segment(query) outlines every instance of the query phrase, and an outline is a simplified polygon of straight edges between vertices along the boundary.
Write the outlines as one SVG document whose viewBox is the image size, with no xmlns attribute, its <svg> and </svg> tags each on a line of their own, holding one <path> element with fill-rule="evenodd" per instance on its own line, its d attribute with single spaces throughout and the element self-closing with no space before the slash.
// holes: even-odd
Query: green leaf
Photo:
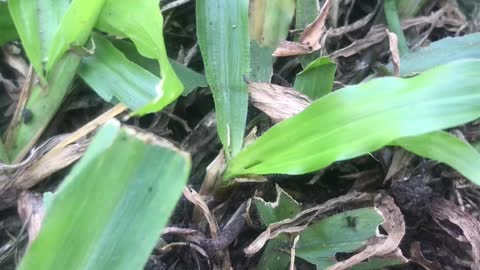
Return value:
<svg viewBox="0 0 480 270">
<path fill-rule="evenodd" d="M 457 60 L 472 58 L 480 58 L 480 33 L 475 33 L 460 37 L 448 37 L 432 43 L 427 47 L 424 47 L 409 53 L 401 57 L 400 70 L 400 75 L 402 76 L 414 74 L 423 72 L 431 68 Z M 386 67 L 391 71 L 393 71 L 393 65 L 390 64 Z"/>
<path fill-rule="evenodd" d="M 46 69 L 48 73 L 62 56 L 72 47 L 79 46 L 83 46 L 87 41 L 105 2 L 105 0 L 90 0 L 92 1 L 73 0 L 67 10 L 53 39 L 52 44 L 48 52 L 48 59 Z"/>
<path fill-rule="evenodd" d="M 204 75 L 193 70 L 175 61 L 170 59 L 170 63 L 181 82 L 184 86 L 183 96 L 186 96 L 194 90 L 200 87 L 207 87 L 208 85 L 207 81 Z M 112 42 L 116 48 L 120 49 L 127 59 L 139 65 L 154 74 L 160 74 L 160 70 L 159 66 L 157 62 L 151 59 L 145 57 L 138 53 L 134 45 L 130 42 L 123 40 L 116 40 Z"/>
<path fill-rule="evenodd" d="M 281 234 L 275 238 L 268 241 L 260 259 L 256 265 L 255 269 L 260 270 L 287 270 L 290 260 L 290 255 L 288 252 L 291 247 L 290 240 L 290 236 L 286 234 Z"/>
<path fill-rule="evenodd" d="M 325 269 L 329 266 L 335 264 L 335 254 L 338 252 L 353 252 L 364 246 L 369 238 L 375 236 L 377 228 L 384 220 L 373 208 L 362 208 L 337 214 L 317 222 L 310 226 L 300 234 L 300 239 L 297 244 L 296 255 L 297 256 L 317 266 L 317 269 Z"/>
<path fill-rule="evenodd" d="M 392 145 L 397 145 L 402 147 L 409 151 L 421 156 L 442 162 L 454 168 L 459 172 L 470 180 L 480 186 L 480 153 L 471 145 L 446 132 L 433 132 L 422 135 L 411 137 L 405 137 L 394 141 Z"/>
<path fill-rule="evenodd" d="M 247 85 L 243 80 L 243 76 L 249 74 L 250 64 L 249 31 L 248 20 L 248 0 L 229 1 L 207 0 L 196 0 L 197 35 L 205 67 L 205 73 L 214 97 L 218 134 L 226 150 L 227 159 L 236 155 L 242 147 L 248 106 L 248 94 Z"/>
<path fill-rule="evenodd" d="M 18 38 L 18 34 L 15 28 L 15 26 L 9 12 L 7 3 L 5 2 L 0 2 L 0 32 L 2 33 L 0 36 L 0 46 L 6 43 L 7 42 L 14 40 Z"/>
<path fill-rule="evenodd" d="M 251 68 L 250 79 L 256 82 L 269 82 L 273 73 L 273 59 L 272 54 L 278 46 L 279 42 L 286 39 L 288 32 L 295 10 L 295 0 L 252 0 L 250 3 L 250 13 L 249 17 L 251 48 Z"/>
<path fill-rule="evenodd" d="M 10 13 L 14 22 L 19 35 L 29 60 L 38 74 L 43 77 L 43 65 L 46 60 L 53 41 L 54 36 L 58 29 L 62 19 L 69 6 L 69 0 L 9 0 L 8 2 Z"/>
<path fill-rule="evenodd" d="M 200 87 L 207 87 L 208 83 L 205 76 L 179 63 L 174 60 L 170 60 L 171 66 L 172 64 L 173 69 L 184 86 L 184 89 L 182 93 L 183 96 L 187 96 L 189 94 L 194 90 Z"/>
<path fill-rule="evenodd" d="M 293 217 L 301 211 L 300 204 L 293 199 L 293 198 L 277 185 L 276 187 L 277 193 L 277 198 L 275 202 L 266 202 L 260 198 L 254 198 L 254 202 L 258 212 L 264 225 L 268 226 L 269 224 Z M 285 269 L 290 260 L 290 255 L 286 252 L 282 251 L 282 249 L 288 249 L 290 236 L 282 234 L 277 237 L 269 241 L 255 269 L 263 270 L 261 269 Z"/>
<path fill-rule="evenodd" d="M 100 30 L 121 37 L 127 37 L 131 39 L 140 53 L 144 56 L 150 58 L 157 59 L 160 66 L 160 72 L 161 82 L 155 86 L 156 95 L 154 100 L 147 105 L 136 111 L 136 114 L 140 115 L 161 110 L 180 96 L 183 90 L 183 85 L 177 77 L 168 59 L 163 37 L 163 18 L 160 9 L 158 0 L 144 0 L 136 1 L 134 5 L 128 1 L 105 0 L 106 2 L 96 26 Z"/>
<path fill-rule="evenodd" d="M 452 63 L 435 68 L 413 78 L 405 79 L 388 77 L 376 79 L 359 85 L 349 86 L 334 92 L 316 101 L 299 114 L 276 125 L 266 132 L 231 161 L 226 173 L 227 178 L 247 174 L 270 174 L 274 173 L 295 174 L 303 174 L 321 169 L 336 161 L 350 159 L 375 151 L 399 138 L 424 134 L 466 123 L 480 117 L 480 77 L 477 73 L 480 69 L 480 60 L 467 60 Z"/>
<path fill-rule="evenodd" d="M 155 96 L 155 88 L 161 79 L 154 75 L 140 66 L 130 61 L 106 38 L 99 34 L 95 34 L 92 36 L 96 46 L 95 53 L 88 57 L 84 57 L 78 72 L 82 79 L 103 98 L 110 103 L 113 97 L 133 110 L 139 109 L 149 103 Z"/>
<path fill-rule="evenodd" d="M 295 81 L 294 88 L 308 96 L 311 100 L 315 100 L 331 92 L 333 88 L 333 84 L 335 76 L 336 68 L 336 64 L 330 60 L 327 56 L 318 58 L 312 62 L 301 72 L 297 74 Z"/>
<path fill-rule="evenodd" d="M 134 129 L 120 128 L 119 123 L 115 121 L 108 124 L 99 131 L 84 156 L 71 171 L 59 188 L 47 213 L 38 237 L 32 244 L 20 265 L 19 270 L 82 269 L 142 269 L 156 243 L 174 208 L 188 177 L 190 166 L 190 159 L 188 155 L 173 147 L 167 142 L 148 134 L 138 134 Z"/>
<path fill-rule="evenodd" d="M 277 193 L 277 197 L 275 202 L 266 202 L 261 198 L 255 197 L 254 202 L 263 224 L 267 226 L 271 224 L 294 216 L 300 212 L 301 210 L 300 204 L 293 199 L 293 198 L 277 185 L 276 188 Z"/>
</svg>

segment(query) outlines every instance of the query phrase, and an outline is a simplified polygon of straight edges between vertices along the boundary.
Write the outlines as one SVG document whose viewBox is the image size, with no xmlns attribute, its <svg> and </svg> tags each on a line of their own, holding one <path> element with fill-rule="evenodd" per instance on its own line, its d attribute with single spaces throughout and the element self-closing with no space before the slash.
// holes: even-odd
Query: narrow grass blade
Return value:
<svg viewBox="0 0 480 270">
<path fill-rule="evenodd" d="M 9 0 L 8 3 L 10 11 L 12 17 L 26 53 L 35 70 L 41 76 L 45 75 L 43 65 L 47 58 L 54 36 L 67 9 L 70 1 L 66 0 Z"/>
<path fill-rule="evenodd" d="M 245 174 L 270 174 L 274 173 L 301 174 L 321 169 L 336 161 L 357 157 L 379 149 L 397 139 L 405 137 L 419 135 L 463 124 L 480 117 L 480 78 L 477 73 L 480 68 L 480 60 L 467 60 L 452 63 L 435 68 L 415 77 L 407 79 L 395 78 L 380 78 L 355 86 L 349 86 L 334 92 L 316 101 L 299 114 L 274 126 L 232 160 L 225 174 L 227 178 Z"/>
<path fill-rule="evenodd" d="M 0 36 L 0 46 L 6 43 L 7 42 L 14 40 L 18 38 L 18 34 L 15 27 L 14 23 L 9 11 L 8 6 L 6 2 L 0 2 L 0 33 L 2 33 Z"/>
<path fill-rule="evenodd" d="M 409 51 L 407 42 L 401 26 L 400 19 L 397 10 L 397 2 L 401 2 L 396 0 L 384 0 L 384 9 L 385 15 L 388 25 L 390 31 L 395 33 L 398 38 L 398 48 L 401 55 L 406 55 Z"/>
<path fill-rule="evenodd" d="M 127 59 L 108 39 L 99 34 L 94 34 L 93 39 L 96 46 L 95 52 L 93 55 L 83 58 L 78 73 L 83 80 L 103 98 L 110 103 L 113 98 L 128 106 L 131 110 L 136 110 L 146 105 L 155 98 L 155 87 L 160 83 L 160 78 Z"/>
<path fill-rule="evenodd" d="M 72 46 L 83 46 L 89 38 L 91 31 L 94 26 L 106 0 L 93 0 L 89 1 L 73 0 L 67 10 L 53 39 L 51 48 L 49 50 L 48 55 L 48 59 L 46 68 L 47 72 L 51 70 L 53 66 L 57 63 L 58 59 L 64 55 Z"/>
<path fill-rule="evenodd" d="M 295 10 L 295 0 L 254 0 L 250 2 L 249 26 L 250 24 L 251 53 L 251 73 L 249 79 L 258 82 L 269 82 L 273 72 L 273 59 L 272 54 L 278 46 L 279 42 L 286 39 L 288 32 Z"/>
<path fill-rule="evenodd" d="M 157 59 L 160 66 L 160 73 L 161 81 L 156 85 L 155 89 L 156 93 L 155 98 L 152 102 L 136 111 L 136 114 L 140 115 L 161 110 L 181 95 L 183 90 L 183 85 L 177 77 L 168 59 L 163 37 L 163 18 L 160 9 L 158 0 L 143 0 L 137 1 L 133 4 L 128 1 L 107 0 L 96 26 L 100 30 L 121 37 L 128 37 L 133 41 L 138 51 L 144 56 L 150 58 Z"/>
<path fill-rule="evenodd" d="M 333 84 L 335 76 L 336 69 L 337 65 L 327 57 L 320 57 L 314 61 L 309 64 L 304 70 L 297 74 L 295 81 L 294 88 L 308 96 L 311 100 L 315 100 L 331 92 L 333 88 Z"/>
<path fill-rule="evenodd" d="M 412 137 L 405 137 L 394 141 L 392 145 L 397 145 L 402 147 L 409 151 L 421 156 L 442 162 L 452 167 L 476 184 L 480 186 L 480 153 L 471 145 L 446 132 L 434 132 Z"/>
<path fill-rule="evenodd" d="M 297 245 L 296 252 L 297 256 L 317 266 L 317 269 L 327 269 L 327 267 L 335 263 L 335 254 L 338 252 L 353 252 L 365 245 L 368 239 L 376 235 L 377 227 L 385 220 L 372 208 L 363 208 L 349 211 L 348 211 L 329 217 L 313 224 L 300 234 L 300 239 Z"/>
<path fill-rule="evenodd" d="M 420 73 L 437 66 L 461 59 L 480 58 L 480 33 L 475 33 L 460 37 L 449 37 L 433 42 L 428 46 L 409 53 L 401 57 L 400 74 L 402 76 Z M 393 65 L 390 64 L 386 67 L 391 71 L 393 71 Z"/>
<path fill-rule="evenodd" d="M 196 2 L 197 34 L 199 43 L 204 62 L 206 75 L 214 97 L 218 134 L 226 150 L 227 159 L 234 156 L 240 151 L 243 143 L 248 105 L 248 95 L 247 86 L 242 77 L 249 73 L 250 65 L 249 30 L 248 22 L 249 0 L 226 1 L 208 0 L 199 0 Z"/>
<path fill-rule="evenodd" d="M 188 177 L 190 166 L 190 159 L 188 155 L 173 147 L 170 143 L 148 134 L 144 134 L 128 128 L 120 128 L 118 122 L 111 122 L 99 131 L 84 156 L 72 170 L 61 185 L 48 210 L 40 232 L 21 262 L 19 270 L 68 269 L 72 270 L 81 269 L 142 269 L 161 232 L 174 208 Z"/>
</svg>

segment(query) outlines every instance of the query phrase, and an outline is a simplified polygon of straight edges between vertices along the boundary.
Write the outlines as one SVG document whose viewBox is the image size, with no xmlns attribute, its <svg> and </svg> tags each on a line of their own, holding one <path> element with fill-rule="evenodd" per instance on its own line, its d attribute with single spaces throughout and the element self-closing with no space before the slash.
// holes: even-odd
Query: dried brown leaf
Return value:
<svg viewBox="0 0 480 270">
<path fill-rule="evenodd" d="M 411 245 L 410 250 L 411 260 L 427 269 L 428 270 L 442 270 L 442 269 L 441 265 L 437 262 L 433 262 L 426 259 L 423 255 L 421 251 L 420 242 L 416 241 L 418 242 L 415 242 Z"/>
<path fill-rule="evenodd" d="M 306 26 L 300 37 L 300 42 L 285 41 L 281 41 L 279 45 L 276 49 L 272 55 L 275 57 L 279 57 L 294 56 L 308 54 L 320 49 L 322 47 L 320 41 L 325 34 L 325 22 L 332 4 L 332 0 L 326 0 L 321 9 L 316 19 L 310 24 Z"/>
<path fill-rule="evenodd" d="M 398 45 L 398 38 L 396 34 L 386 29 L 386 31 L 389 41 L 389 47 L 392 59 L 392 63 L 394 68 L 394 76 L 399 77 L 400 73 L 400 55 Z"/>
<path fill-rule="evenodd" d="M 317 17 L 314 22 L 305 27 L 304 31 L 300 37 L 300 43 L 306 46 L 311 50 L 317 50 L 319 46 L 319 42 L 325 32 L 325 22 L 332 4 L 332 0 L 326 0 L 323 5 L 318 16 Z"/>
<path fill-rule="evenodd" d="M 209 225 L 209 228 L 212 239 L 217 239 L 218 237 L 218 226 L 217 221 L 211 212 L 206 204 L 198 193 L 194 190 L 188 187 L 185 187 L 183 191 L 185 198 L 201 210 Z"/>
<path fill-rule="evenodd" d="M 372 19 L 376 14 L 381 5 L 379 4 L 383 1 L 378 0 L 374 10 L 367 15 L 361 19 L 358 20 L 351 24 L 345 26 L 332 29 L 331 29 L 327 32 L 328 37 L 335 37 L 343 35 L 350 32 L 355 31 L 367 25 Z"/>
<path fill-rule="evenodd" d="M 126 110 L 125 106 L 119 104 L 101 115 L 73 133 L 69 134 L 59 135 L 51 138 L 38 147 L 33 149 L 28 157 L 21 162 L 14 164 L 0 164 L 0 209 L 4 209 L 12 206 L 16 200 L 21 190 L 28 189 L 37 184 L 42 180 L 59 170 L 68 166 L 81 157 L 88 146 L 89 139 L 84 138 L 94 130 L 122 112 Z"/>
<path fill-rule="evenodd" d="M 35 240 L 40 230 L 45 214 L 45 209 L 42 195 L 25 191 L 20 194 L 18 201 L 17 210 L 21 219 L 24 223 L 28 223 L 27 226 L 28 235 L 29 237 L 28 246 L 30 246 L 31 242 Z"/>
<path fill-rule="evenodd" d="M 367 35 L 362 39 L 355 41 L 347 47 L 341 49 L 334 52 L 329 55 L 330 58 L 347 57 L 353 56 L 361 51 L 381 42 L 385 39 L 386 35 L 385 30 L 385 26 L 381 25 L 376 25 L 371 27 L 371 28 Z"/>
<path fill-rule="evenodd" d="M 432 216 L 437 222 L 444 221 L 448 221 L 458 226 L 462 230 L 464 235 L 472 247 L 472 256 L 474 261 L 471 266 L 472 268 L 477 270 L 480 269 L 480 222 L 473 216 L 463 211 L 452 202 L 439 198 L 437 198 L 432 201 L 431 212 Z"/>
<path fill-rule="evenodd" d="M 291 117 L 302 111 L 312 103 L 308 97 L 296 91 L 292 88 L 285 87 L 273 84 L 263 83 L 253 83 L 253 82 L 248 85 L 249 87 L 250 97 L 254 106 L 261 110 L 271 118 L 275 123 Z"/>
<path fill-rule="evenodd" d="M 457 9 L 448 3 L 442 8 L 428 16 L 418 17 L 402 21 L 401 24 L 403 30 L 420 25 L 431 25 L 438 28 L 447 25 L 452 25 L 457 28 L 461 27 L 462 20 L 458 18 Z M 364 38 L 354 41 L 353 43 L 346 47 L 331 53 L 329 56 L 332 58 L 345 57 L 350 57 L 370 47 L 383 41 L 387 35 L 385 31 L 386 30 L 386 26 L 378 24 L 371 27 L 370 30 Z M 329 31 L 329 36 L 336 36 L 348 32 L 347 29 L 338 28 Z"/>
<path fill-rule="evenodd" d="M 272 56 L 277 57 L 281 57 L 294 56 L 308 54 L 313 52 L 313 49 L 310 49 L 306 46 L 300 43 L 289 41 L 281 41 L 276 49 L 273 53 Z"/>
</svg>

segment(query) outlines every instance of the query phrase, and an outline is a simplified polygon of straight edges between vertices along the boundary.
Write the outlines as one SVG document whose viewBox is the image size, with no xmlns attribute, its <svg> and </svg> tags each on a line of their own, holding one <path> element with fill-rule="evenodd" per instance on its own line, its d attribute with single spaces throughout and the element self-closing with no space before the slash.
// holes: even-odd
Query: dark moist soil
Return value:
<svg viewBox="0 0 480 270">
<path fill-rule="evenodd" d="M 469 243 L 458 240 L 453 234 L 462 235 L 462 229 L 451 223 L 444 224 L 452 233 L 448 233 L 432 218 L 431 209 L 435 199 L 442 198 L 450 201 L 478 219 L 480 200 L 480 189 L 466 182 L 461 175 L 444 165 L 413 156 L 408 163 L 401 166 L 396 174 L 385 180 L 387 174 L 392 165 L 392 156 L 400 149 L 388 147 L 369 155 L 346 161 L 336 163 L 319 172 L 299 176 L 279 175 L 269 175 L 264 183 L 238 184 L 227 190 L 220 191 L 207 202 L 209 209 L 224 213 L 218 220 L 221 232 L 220 241 L 203 245 L 210 259 L 210 263 L 189 245 L 175 247 L 167 251 L 155 249 L 144 269 L 208 269 L 220 259 L 217 251 L 208 249 L 216 245 L 226 245 L 224 256 L 229 255 L 233 269 L 255 269 L 262 252 L 247 258 L 242 251 L 264 230 L 257 216 L 252 217 L 253 225 L 235 217 L 235 211 L 256 194 L 268 201 L 274 201 L 276 196 L 275 185 L 277 184 L 301 204 L 304 209 L 321 204 L 329 200 L 353 191 L 378 193 L 385 192 L 391 195 L 402 212 L 406 223 L 406 234 L 400 245 L 404 255 L 409 259 L 412 242 L 420 241 L 422 253 L 427 260 L 439 263 L 443 269 L 469 269 L 472 261 Z M 206 169 L 221 149 L 213 117 L 213 99 L 208 88 L 197 90 L 179 100 L 162 112 L 128 120 L 125 124 L 134 125 L 168 139 L 192 154 L 192 170 L 189 185 L 198 191 L 205 176 Z M 78 79 L 73 86 L 73 91 L 42 136 L 41 141 L 58 134 L 74 131 L 111 107 Z M 165 38 L 169 55 L 182 63 L 189 49 L 196 50 L 187 66 L 203 73 L 203 63 L 196 43 L 195 8 L 193 1 L 166 12 Z M 348 58 L 339 57 L 335 89 L 343 85 L 356 84 L 374 72 L 379 64 L 386 64 L 389 60 L 388 44 L 385 40 Z M 26 246 L 27 236 L 14 206 L 0 212 L 0 269 L 14 269 Z M 330 28 L 335 20 L 340 27 L 346 22 L 355 22 L 374 10 L 377 1 L 340 1 L 339 16 L 326 22 Z M 449 36 L 462 35 L 478 31 L 477 25 L 472 24 L 456 33 L 459 28 L 443 26 L 434 29 L 423 43 L 417 44 L 419 38 L 429 28 L 419 27 L 405 31 L 412 46 L 426 46 L 430 42 Z M 170 221 L 169 226 L 198 229 L 208 236 L 205 225 L 192 221 L 193 205 L 182 196 Z M 296 58 L 288 57 L 276 60 L 272 82 L 286 86 L 293 86 L 294 75 L 302 68 Z M 369 22 L 365 27 L 341 37 L 326 39 L 326 50 L 330 53 L 366 36 L 373 23 Z M 5 86 L 0 82 L 0 133 L 4 132 L 12 116 L 10 108 L 16 101 L 14 96 L 7 94 Z M 69 171 L 69 167 L 52 175 L 31 190 L 39 193 L 54 190 Z M 258 136 L 273 124 L 257 109 L 250 105 L 248 122 L 257 119 Z M 477 141 L 480 137 L 479 122 L 454 129 L 472 143 Z M 0 55 L 0 72 L 4 78 L 16 82 L 15 72 L 4 62 L 5 50 Z M 477 18 L 473 13 L 474 1 L 459 1 L 461 10 L 465 12 L 467 23 Z M 444 6 L 447 1 L 433 1 L 416 16 L 428 15 Z M 392 267 L 388 269 L 426 269 L 412 261 L 405 265 Z M 167 235 L 162 238 L 166 243 L 185 242 L 184 238 L 173 235 Z M 298 258 L 296 262 L 297 269 L 315 269 L 312 265 Z M 375 24 L 384 22 L 383 12 L 380 8 L 373 20 Z M 355 3 L 348 19 L 345 14 L 351 3 Z M 351 254 L 337 254 L 337 259 L 347 259 Z M 25 121 L 32 116 L 25 112 Z M 19 48 L 19 43 L 7 45 Z M 230 219 L 236 222 L 226 225 Z"/>
</svg>

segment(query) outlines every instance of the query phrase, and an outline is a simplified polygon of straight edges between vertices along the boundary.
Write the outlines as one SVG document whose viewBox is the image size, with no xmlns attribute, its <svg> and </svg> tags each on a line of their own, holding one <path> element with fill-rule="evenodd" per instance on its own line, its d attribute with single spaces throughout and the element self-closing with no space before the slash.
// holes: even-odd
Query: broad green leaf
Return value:
<svg viewBox="0 0 480 270">
<path fill-rule="evenodd" d="M 148 134 L 139 134 L 133 129 L 123 128 L 115 121 L 108 124 L 99 131 L 85 154 L 62 183 L 47 212 L 40 233 L 27 252 L 20 265 L 19 270 L 82 269 L 142 269 L 157 241 L 174 208 L 188 177 L 190 166 L 190 159 L 188 155 L 175 148 L 165 141 Z"/>
<path fill-rule="evenodd" d="M 236 155 L 242 147 L 248 106 L 248 95 L 247 84 L 243 81 L 243 76 L 249 74 L 250 64 L 249 31 L 248 20 L 249 0 L 228 1 L 208 0 L 198 0 L 196 3 L 197 35 L 205 67 L 205 73 L 214 97 L 218 134 L 226 150 L 226 157 L 230 158 Z"/>
<path fill-rule="evenodd" d="M 113 97 L 133 110 L 139 109 L 147 104 L 155 98 L 155 87 L 160 82 L 160 78 L 127 59 L 108 39 L 99 34 L 95 34 L 92 36 L 96 45 L 95 54 L 83 58 L 78 73 L 85 82 L 103 98 L 110 103 Z"/>
<path fill-rule="evenodd" d="M 400 75 L 404 76 L 423 72 L 431 68 L 454 61 L 469 58 L 480 58 L 480 33 L 475 33 L 460 37 L 448 37 L 432 43 L 429 46 L 421 48 L 415 51 L 401 57 L 400 70 Z M 393 71 L 393 67 L 391 63 L 386 67 L 391 71 Z"/>
<path fill-rule="evenodd" d="M 260 198 L 254 198 L 254 202 L 258 212 L 264 225 L 268 226 L 269 224 L 293 217 L 301 211 L 300 204 L 293 199 L 293 198 L 277 185 L 276 187 L 277 193 L 277 198 L 275 202 L 266 202 Z M 290 236 L 282 234 L 277 237 L 269 241 L 255 269 L 263 270 L 272 269 L 286 269 L 290 259 L 290 255 L 286 252 L 281 250 L 288 249 L 290 241 Z"/>
<path fill-rule="evenodd" d="M 467 178 L 478 185 L 480 185 L 480 153 L 471 145 L 446 132 L 434 132 L 412 137 L 405 137 L 394 141 L 393 144 L 400 146 L 411 152 L 421 156 L 442 162 L 454 168 Z"/>
<path fill-rule="evenodd" d="M 77 72 L 83 80 L 104 99 L 109 102 L 120 102 L 128 106 L 130 109 L 135 110 L 142 108 L 155 98 L 156 94 L 155 89 L 160 82 L 160 78 L 153 74 L 159 74 L 158 62 L 144 57 L 137 53 L 133 44 L 126 42 L 122 42 L 122 44 L 129 44 L 128 49 L 129 56 L 139 61 L 150 70 L 145 69 L 141 66 L 133 62 L 110 42 L 108 39 L 100 34 L 93 34 L 92 38 L 96 46 L 95 53 L 82 59 L 82 64 Z M 178 72 L 180 79 L 184 79 L 189 91 L 193 91 L 197 87 L 207 85 L 206 80 L 202 75 L 191 70 L 171 60 L 173 66 Z M 154 73 L 151 72 L 152 68 Z"/>
<path fill-rule="evenodd" d="M 254 0 L 250 2 L 249 26 L 250 24 L 251 53 L 251 68 L 250 79 L 257 82 L 269 82 L 273 73 L 273 59 L 272 54 L 278 46 L 279 42 L 286 39 L 288 32 L 295 10 L 295 0 Z"/>
<path fill-rule="evenodd" d="M 319 9 L 320 9 L 318 0 L 296 0 L 295 28 L 296 29 L 304 29 L 308 25 L 314 22 L 319 13 Z M 320 56 L 319 52 L 314 52 L 310 54 L 299 56 L 298 58 L 301 64 L 304 68 L 309 65 L 309 64 Z M 334 16 L 336 8 L 334 7 L 338 7 L 338 0 L 333 0 L 333 2 L 329 14 L 330 16 Z M 299 41 L 300 35 L 298 35 L 295 41 Z"/>
<path fill-rule="evenodd" d="M 0 39 L 0 46 L 6 43 L 7 42 L 14 40 L 18 38 L 18 34 L 15 28 L 15 26 L 9 12 L 8 6 L 6 2 L 0 2 L 0 34 L 1 32 Z"/>
<path fill-rule="evenodd" d="M 275 202 L 267 202 L 260 198 L 255 197 L 254 202 L 263 224 L 267 226 L 272 223 L 280 221 L 284 219 L 291 218 L 300 212 L 301 210 L 300 204 L 293 199 L 293 198 L 277 185 L 276 188 L 277 193 L 277 197 Z"/>
<path fill-rule="evenodd" d="M 182 95 L 185 96 L 192 92 L 194 90 L 200 87 L 207 87 L 208 84 L 204 75 L 197 72 L 175 61 L 170 59 L 170 63 L 181 82 L 184 86 L 184 89 Z M 146 69 L 155 75 L 160 74 L 160 69 L 157 61 L 147 58 L 138 53 L 134 45 L 130 42 L 123 40 L 117 40 L 113 42 L 114 46 L 121 50 L 124 55 L 131 61 L 137 64 Z"/>
<path fill-rule="evenodd" d="M 300 239 L 297 244 L 296 255 L 297 256 L 317 266 L 317 269 L 325 269 L 329 266 L 335 264 L 335 254 L 338 252 L 353 252 L 364 246 L 369 238 L 375 236 L 377 228 L 384 220 L 373 208 L 361 208 L 334 215 L 315 223 L 310 226 L 300 234 Z"/>
<path fill-rule="evenodd" d="M 43 65 L 47 59 L 48 54 L 55 34 L 59 28 L 61 20 L 68 8 L 69 4 L 69 0 L 9 0 L 8 2 L 10 13 L 14 22 L 19 35 L 29 60 L 38 74 L 44 76 L 44 70 Z"/>
<path fill-rule="evenodd" d="M 415 77 L 407 79 L 389 77 L 376 79 L 354 86 L 349 86 L 334 92 L 314 102 L 301 113 L 274 126 L 253 143 L 249 145 L 231 161 L 226 174 L 227 178 L 247 174 L 270 174 L 274 173 L 293 174 L 303 174 L 321 169 L 336 161 L 350 159 L 375 151 L 399 138 L 419 135 L 463 124 L 480 117 L 480 77 L 478 73 L 480 69 L 480 60 L 466 60 L 452 63 L 435 68 Z"/>
<path fill-rule="evenodd" d="M 321 57 L 310 63 L 304 70 L 297 74 L 295 81 L 294 88 L 308 96 L 311 100 L 315 100 L 331 92 L 333 88 L 333 84 L 335 76 L 336 68 L 336 64 L 330 60 L 326 55 L 325 57 Z"/>
<path fill-rule="evenodd" d="M 160 9 L 158 0 L 143 0 L 137 1 L 133 4 L 128 1 L 107 0 L 98 21 L 96 27 L 100 30 L 117 36 L 131 39 L 140 53 L 144 56 L 150 58 L 157 59 L 160 66 L 160 73 L 161 81 L 155 87 L 156 94 L 154 99 L 147 105 L 134 112 L 140 115 L 161 110 L 180 96 L 183 90 L 183 85 L 177 77 L 168 59 L 163 37 L 163 18 Z"/>
<path fill-rule="evenodd" d="M 58 29 L 53 38 L 52 45 L 49 49 L 48 54 L 48 59 L 46 69 L 48 73 L 58 61 L 71 47 L 82 46 L 86 43 L 101 11 L 104 5 L 106 0 L 93 0 L 89 1 L 73 0 L 65 13 Z"/>
</svg>

